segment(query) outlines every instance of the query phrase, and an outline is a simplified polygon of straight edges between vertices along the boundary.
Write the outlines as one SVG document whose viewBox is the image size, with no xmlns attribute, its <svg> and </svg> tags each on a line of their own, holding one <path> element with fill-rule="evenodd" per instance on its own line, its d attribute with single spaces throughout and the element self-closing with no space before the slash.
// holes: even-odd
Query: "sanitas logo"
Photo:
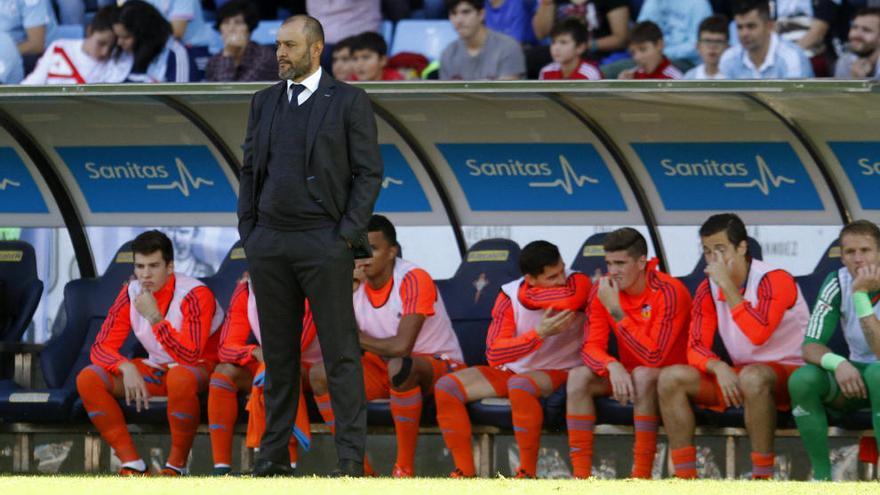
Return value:
<svg viewBox="0 0 880 495">
<path fill-rule="evenodd" d="M 137 163 L 127 162 L 123 165 L 98 165 L 94 162 L 86 162 L 84 166 L 89 174 L 88 178 L 92 180 L 148 179 L 169 179 L 171 175 L 164 165 L 141 165 Z M 194 177 L 185 164 L 180 158 L 175 158 L 177 179 L 169 183 L 153 183 L 145 185 L 148 190 L 171 190 L 176 189 L 185 197 L 189 197 L 191 193 L 191 188 L 196 190 L 203 186 L 214 186 L 213 181 L 200 177 Z"/>
<path fill-rule="evenodd" d="M 9 187 L 20 187 L 21 183 L 7 178 L 3 178 L 0 182 L 0 190 L 5 190 Z"/>
<path fill-rule="evenodd" d="M 876 175 L 880 175 L 880 161 L 873 161 L 869 158 L 865 157 L 858 160 L 858 166 L 862 169 L 861 174 L 867 176 Z"/>
<path fill-rule="evenodd" d="M 405 183 L 403 180 L 388 176 L 386 176 L 383 180 L 381 185 L 383 189 L 387 189 L 393 185 L 397 186 L 401 186 Z"/>
<path fill-rule="evenodd" d="M 674 163 L 672 159 L 664 159 L 659 162 L 664 169 L 664 175 L 672 177 L 746 177 L 750 175 L 749 167 L 743 162 L 719 162 L 713 159 L 706 159 L 701 162 L 682 162 Z M 724 182 L 724 188 L 757 188 L 763 195 L 768 196 L 771 190 L 780 188 L 782 184 L 795 184 L 796 180 L 780 175 L 775 175 L 772 170 L 761 155 L 755 155 L 758 177 L 748 182 Z"/>
<path fill-rule="evenodd" d="M 548 162 L 537 163 L 531 162 L 524 163 L 518 160 L 509 159 L 507 163 L 496 163 L 486 162 L 479 164 L 476 159 L 469 159 L 465 163 L 470 170 L 469 175 L 476 177 L 483 176 L 512 176 L 535 177 L 549 177 L 555 175 L 551 166 Z M 576 187 L 581 189 L 586 184 L 598 184 L 599 180 L 583 174 L 578 174 L 564 155 L 559 155 L 559 161 L 562 177 L 551 181 L 532 181 L 527 184 L 532 188 L 551 188 L 560 187 L 567 195 L 572 195 Z"/>
</svg>

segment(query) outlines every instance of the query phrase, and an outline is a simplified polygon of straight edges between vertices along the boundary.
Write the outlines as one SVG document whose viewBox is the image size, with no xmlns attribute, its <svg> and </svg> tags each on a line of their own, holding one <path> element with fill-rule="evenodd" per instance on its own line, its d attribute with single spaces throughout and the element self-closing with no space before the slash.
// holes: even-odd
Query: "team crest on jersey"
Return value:
<svg viewBox="0 0 880 495">
<path fill-rule="evenodd" d="M 642 318 L 646 320 L 650 319 L 651 315 L 652 308 L 650 304 L 646 304 L 642 306 L 641 310 L 641 314 Z"/>
</svg>

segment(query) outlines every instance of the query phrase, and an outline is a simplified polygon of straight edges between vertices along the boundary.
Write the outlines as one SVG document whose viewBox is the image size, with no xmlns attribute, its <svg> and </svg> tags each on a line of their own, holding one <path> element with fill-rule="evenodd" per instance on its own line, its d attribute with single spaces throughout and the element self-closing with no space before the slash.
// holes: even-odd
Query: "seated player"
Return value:
<svg viewBox="0 0 880 495">
<path fill-rule="evenodd" d="M 774 434 L 778 409 L 789 409 L 787 382 L 789 375 L 803 363 L 800 349 L 810 312 L 792 274 L 749 256 L 746 229 L 740 218 L 734 214 L 718 214 L 709 218 L 699 230 L 706 266 L 706 278 L 697 289 L 693 303 L 688 344 L 688 364 L 664 368 L 657 386 L 662 418 L 669 440 L 675 475 L 680 478 L 696 478 L 696 451 L 693 440 L 695 426 L 691 400 L 700 406 L 721 410 L 742 406 L 745 412 L 745 423 L 751 443 L 752 479 L 772 478 L 774 462 Z M 732 361 L 732 366 L 721 359 L 712 349 L 717 333 Z"/>
<path fill-rule="evenodd" d="M 138 453 L 127 428 L 122 410 L 116 399 L 124 397 L 127 404 L 134 403 L 138 411 L 148 407 L 151 396 L 167 396 L 167 415 L 171 433 L 172 447 L 161 475 L 175 476 L 185 474 L 188 455 L 200 420 L 199 394 L 207 389 L 209 376 L 217 360 L 218 329 L 223 321 L 223 312 L 211 291 L 201 281 L 174 272 L 173 249 L 170 239 L 159 231 L 153 230 L 138 235 L 133 242 L 135 280 L 125 284 L 111 307 L 91 350 L 91 365 L 83 369 L 77 377 L 77 388 L 89 417 L 104 439 L 113 449 L 122 463 L 121 475 L 147 474 L 147 466 Z M 120 348 L 132 331 L 148 353 L 148 358 L 127 359 L 120 354 Z"/>
<path fill-rule="evenodd" d="M 250 412 L 247 443 L 248 447 L 259 447 L 259 441 L 265 428 L 265 409 L 262 400 L 262 376 L 265 367 L 260 344 L 260 330 L 255 296 L 251 289 L 248 275 L 246 272 L 234 290 L 222 329 L 218 353 L 219 363 L 210 377 L 208 401 L 208 418 L 214 465 L 214 475 L 225 475 L 231 472 L 232 444 L 234 429 L 238 414 L 238 392 L 251 392 L 248 408 Z M 298 442 L 308 451 L 310 443 L 310 431 L 308 415 L 300 388 L 300 405 L 297 411 L 296 425 L 289 446 L 291 468 L 296 468 Z M 307 303 L 303 325 L 303 349 L 310 344 L 306 339 L 314 340 L 314 323 Z M 248 344 L 251 333 L 256 340 L 256 344 Z"/>
<path fill-rule="evenodd" d="M 368 224 L 368 235 L 373 254 L 372 258 L 358 261 L 366 280 L 353 294 L 354 311 L 360 332 L 367 400 L 390 397 L 397 442 L 397 457 L 392 473 L 393 477 L 411 477 L 424 395 L 431 394 L 436 381 L 447 373 L 464 366 L 462 353 L 441 297 L 428 273 L 412 263 L 397 257 L 398 249 L 395 228 L 385 216 L 373 215 Z M 331 423 L 333 419 L 323 363 L 315 363 L 310 370 L 310 379 L 318 406 L 327 423 Z"/>
<path fill-rule="evenodd" d="M 496 300 L 488 333 L 486 355 L 489 365 L 467 368 L 441 378 L 435 387 L 438 423 L 456 466 L 451 477 L 474 477 L 475 471 L 471 440 L 471 426 L 465 403 L 491 397 L 508 397 L 511 404 L 513 425 L 520 456 L 520 464 L 516 476 L 520 478 L 536 478 L 537 460 L 544 413 L 538 398 L 548 396 L 566 382 L 568 370 L 581 364 L 579 353 L 583 335 L 584 313 L 592 283 L 585 274 L 568 272 L 556 246 L 546 241 L 533 241 L 521 250 L 519 264 L 523 277 L 504 285 Z"/>
<path fill-rule="evenodd" d="M 813 478 L 817 480 L 831 480 L 831 467 L 829 457 L 827 407 L 836 413 L 871 407 L 874 435 L 880 436 L 880 332 L 880 231 L 875 224 L 865 220 L 858 220 L 846 225 L 840 233 L 841 257 L 844 267 L 828 274 L 822 286 L 807 329 L 803 345 L 803 358 L 808 363 L 793 373 L 789 381 L 789 388 L 795 421 L 813 467 Z M 827 345 L 837 330 L 839 322 L 850 351 L 849 358 L 835 354 Z"/>
<path fill-rule="evenodd" d="M 591 477 L 593 445 L 593 430 L 596 419 L 595 397 L 611 395 L 622 404 L 633 403 L 635 432 L 633 478 L 651 478 L 658 430 L 657 382 L 661 367 L 686 363 L 687 333 L 691 302 L 689 291 L 678 279 L 657 270 L 658 259 L 647 260 L 647 242 L 639 232 L 631 228 L 622 228 L 608 234 L 603 244 L 608 272 L 592 290 L 589 307 L 589 322 L 581 355 L 585 364 L 570 371 L 567 386 L 567 420 L 572 462 L 575 478 Z M 608 353 L 608 338 L 613 330 L 618 346 L 619 360 Z"/>
</svg>

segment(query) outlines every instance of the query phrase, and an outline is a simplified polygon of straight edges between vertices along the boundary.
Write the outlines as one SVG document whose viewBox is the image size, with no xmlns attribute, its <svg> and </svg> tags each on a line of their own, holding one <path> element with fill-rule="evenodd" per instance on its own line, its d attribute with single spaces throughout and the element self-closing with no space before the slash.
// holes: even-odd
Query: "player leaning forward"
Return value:
<svg viewBox="0 0 880 495">
<path fill-rule="evenodd" d="M 173 476 L 185 474 L 188 455 L 201 418 L 198 394 L 207 390 L 209 376 L 217 361 L 218 330 L 223 320 L 223 312 L 211 291 L 202 282 L 174 271 L 172 242 L 162 233 L 155 230 L 142 233 L 132 241 L 135 279 L 124 286 L 111 307 L 91 350 L 91 364 L 77 376 L 77 388 L 89 417 L 104 439 L 114 450 L 122 463 L 121 475 L 146 474 L 146 465 L 138 454 L 126 425 L 122 410 L 116 399 L 125 397 L 126 403 L 134 403 L 138 411 L 149 406 L 150 396 L 167 396 L 167 416 L 171 433 L 171 450 L 165 467 L 160 474 Z M 132 331 L 147 351 L 149 357 L 130 360 L 120 354 L 120 348 Z"/>
<path fill-rule="evenodd" d="M 828 422 L 825 407 L 831 408 L 833 414 L 871 406 L 874 435 L 880 435 L 880 365 L 877 361 L 880 353 L 880 229 L 873 223 L 859 219 L 847 225 L 840 232 L 841 257 L 844 267 L 828 274 L 820 290 L 803 344 L 803 356 L 807 364 L 793 373 L 789 382 L 794 418 L 813 467 L 813 479 L 830 481 L 831 477 L 828 442 Z M 848 359 L 833 352 L 828 345 L 838 326 L 839 322 L 850 351 Z"/>
</svg>

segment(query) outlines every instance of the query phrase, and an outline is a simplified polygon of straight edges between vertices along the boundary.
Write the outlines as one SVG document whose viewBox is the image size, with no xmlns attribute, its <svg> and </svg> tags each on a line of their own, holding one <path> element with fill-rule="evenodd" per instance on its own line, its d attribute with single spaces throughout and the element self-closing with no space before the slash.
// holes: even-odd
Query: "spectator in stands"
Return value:
<svg viewBox="0 0 880 495">
<path fill-rule="evenodd" d="M 838 59 L 834 74 L 835 78 L 851 79 L 876 78 L 880 77 L 880 38 L 880 8 L 875 7 L 861 9 L 852 21 L 848 37 L 848 50 Z"/>
<path fill-rule="evenodd" d="M 12 44 L 3 35 L 0 41 L 0 74 L 3 78 L 5 84 L 15 84 L 20 82 L 24 76 L 25 68 L 32 66 L 38 56 L 44 53 L 47 37 L 51 36 L 56 25 L 55 15 L 50 4 L 49 0 L 3 0 L 0 4 L 0 33 L 6 34 L 11 38 Z"/>
<path fill-rule="evenodd" d="M 470 421 L 466 407 L 466 403 L 492 397 L 509 397 L 514 433 L 520 456 L 516 478 L 536 478 L 537 462 L 544 411 L 538 399 L 548 396 L 566 382 L 568 370 L 582 363 L 579 353 L 584 331 L 584 312 L 591 289 L 590 279 L 585 274 L 568 272 L 556 246 L 546 241 L 533 241 L 521 250 L 519 264 L 523 277 L 503 285 L 496 300 L 488 333 L 486 355 L 489 365 L 470 367 L 445 376 L 438 381 L 435 387 L 437 418 L 445 443 L 451 452 L 456 468 L 451 477 L 471 477 L 475 475 Z"/>
<path fill-rule="evenodd" d="M 735 214 L 718 214 L 710 217 L 699 229 L 707 277 L 696 290 L 691 317 L 688 347 L 688 364 L 665 367 L 658 382 L 658 394 L 663 422 L 668 436 L 675 476 L 681 478 L 696 478 L 696 451 L 693 440 L 695 423 L 691 400 L 700 406 L 721 411 L 729 407 L 744 407 L 747 432 L 751 441 L 752 479 L 772 478 L 774 462 L 774 436 L 778 409 L 789 409 L 787 382 L 789 375 L 802 364 L 801 345 L 809 316 L 809 309 L 792 274 L 749 256 L 746 227 Z M 728 364 L 712 350 L 718 338 L 733 362 Z"/>
<path fill-rule="evenodd" d="M 335 79 L 342 81 L 351 81 L 356 80 L 354 66 L 354 62 L 351 51 L 351 47 L 355 37 L 349 37 L 339 41 L 333 46 L 332 53 L 332 74 Z"/>
<path fill-rule="evenodd" d="M 173 248 L 170 239 L 160 232 L 154 230 L 141 233 L 133 242 L 135 280 L 124 285 L 111 308 L 91 349 L 91 365 L 83 369 L 77 377 L 77 389 L 90 419 L 123 464 L 119 475 L 145 475 L 148 467 L 139 455 L 130 435 L 117 398 L 125 398 L 127 404 L 133 403 L 138 411 L 149 408 L 149 398 L 155 396 L 167 396 L 167 417 L 171 432 L 171 450 L 161 475 L 178 476 L 186 473 L 187 459 L 201 418 L 198 394 L 207 390 L 208 378 L 217 360 L 218 331 L 223 319 L 223 313 L 210 290 L 201 281 L 174 272 Z M 120 348 L 132 332 L 147 351 L 149 357 L 130 360 L 120 354 Z"/>
<path fill-rule="evenodd" d="M 532 24 L 532 19 L 535 14 L 538 0 L 488 0 L 485 5 L 485 26 L 491 30 L 507 35 L 525 45 L 535 45 L 537 41 Z"/>
<path fill-rule="evenodd" d="M 118 14 L 118 7 L 111 5 L 98 11 L 86 29 L 86 39 L 59 39 L 52 42 L 31 73 L 23 80 L 22 84 L 42 85 L 51 84 L 118 83 L 124 81 L 131 69 L 132 60 L 130 56 L 112 57 L 116 44 L 116 37 L 113 30 Z"/>
<path fill-rule="evenodd" d="M 629 31 L 630 9 L 628 0 L 538 0 L 538 7 L 532 20 L 532 25 L 537 38 L 541 39 L 551 34 L 553 27 L 564 20 L 573 17 L 580 19 L 586 26 L 588 33 L 588 46 L 585 54 L 586 58 L 598 63 L 613 53 L 626 50 Z"/>
<path fill-rule="evenodd" d="M 735 23 L 740 44 L 729 48 L 721 57 L 720 66 L 721 73 L 728 79 L 769 79 L 808 78 L 813 76 L 812 67 L 804 52 L 797 46 L 781 39 L 774 29 L 774 23 L 770 15 L 770 8 L 767 0 L 739 0 L 733 7 Z"/>
<path fill-rule="evenodd" d="M 442 52 L 440 62 L 440 80 L 511 80 L 522 79 L 525 74 L 525 59 L 519 43 L 511 37 L 488 29 L 484 24 L 485 13 L 483 0 L 446 0 L 449 18 L 460 38 L 449 44 Z"/>
<path fill-rule="evenodd" d="M 239 409 L 237 397 L 238 392 L 250 393 L 247 441 L 250 446 L 259 447 L 259 441 L 265 429 L 265 407 L 262 391 L 265 367 L 261 345 L 259 320 L 256 309 L 256 300 L 246 271 L 235 287 L 222 328 L 218 351 L 219 363 L 211 374 L 208 390 L 208 419 L 214 466 L 214 475 L 228 475 L 231 471 L 232 447 L 234 431 Z M 288 446 L 291 467 L 295 469 L 298 457 L 298 439 L 304 439 L 304 448 L 309 449 L 310 428 L 307 408 L 305 404 L 302 387 L 300 387 L 300 400 L 293 434 Z M 316 333 L 310 309 L 306 303 L 303 323 L 302 348 L 304 360 L 306 352 L 315 341 Z M 256 339 L 256 344 L 249 343 L 251 335 Z"/>
<path fill-rule="evenodd" d="M 200 0 L 144 0 L 156 8 L 171 24 L 174 38 L 189 47 L 207 47 L 211 42 L 214 35 L 209 24 L 206 22 Z"/>
<path fill-rule="evenodd" d="M 595 397 L 612 395 L 622 406 L 632 402 L 635 434 L 633 478 L 651 478 L 655 454 L 659 414 L 657 402 L 657 381 L 662 367 L 686 363 L 687 334 L 691 302 L 690 292 L 678 279 L 657 270 L 659 259 L 647 260 L 647 242 L 639 232 L 631 228 L 622 228 L 609 233 L 603 243 L 608 275 L 599 279 L 591 294 L 584 342 L 581 354 L 585 365 L 572 369 L 569 374 L 566 411 L 571 457 L 575 478 L 591 477 L 593 445 L 593 430 L 596 420 Z M 613 330 L 618 346 L 618 358 L 609 355 L 609 336 Z"/>
<path fill-rule="evenodd" d="M 251 35 L 259 22 L 258 11 L 250 0 L 233 0 L 220 7 L 216 14 L 216 28 L 220 33 L 223 40 L 223 50 L 209 60 L 205 70 L 205 80 L 221 82 L 230 81 L 273 81 L 278 79 L 278 69 L 274 47 L 257 44 L 251 40 Z"/>
<path fill-rule="evenodd" d="M 870 408 L 875 437 L 880 437 L 880 322 L 880 304 L 874 304 L 880 297 L 880 230 L 873 222 L 858 220 L 847 224 L 840 232 L 840 254 L 843 267 L 828 274 L 822 286 L 807 328 L 803 344 L 803 358 L 808 363 L 793 373 L 788 383 L 795 421 L 812 465 L 814 480 L 831 480 L 831 465 L 829 457 L 827 407 L 838 412 Z M 829 346 L 839 324 L 842 328 L 843 335 L 849 350 L 849 358 L 836 354 Z"/>
<path fill-rule="evenodd" d="M 387 45 L 382 35 L 374 32 L 365 32 L 355 37 L 351 44 L 351 56 L 354 62 L 354 72 L 357 81 L 399 81 L 404 79 L 396 70 L 386 67 L 388 61 L 387 52 Z"/>
<path fill-rule="evenodd" d="M 73 25 L 83 25 L 85 22 L 86 0 L 53 0 L 57 4 L 60 24 Z M 116 5 L 116 2 L 112 0 L 95 0 L 98 9 L 112 5 Z"/>
<path fill-rule="evenodd" d="M 581 58 L 587 49 L 588 37 L 587 29 L 579 19 L 569 18 L 555 25 L 551 33 L 552 42 L 550 50 L 554 61 L 541 69 L 539 79 L 546 80 L 576 79 L 585 80 L 597 80 L 602 79 L 602 74 L 596 65 Z"/>
<path fill-rule="evenodd" d="M 723 79 L 724 75 L 720 71 L 719 65 L 722 54 L 729 47 L 729 36 L 728 21 L 725 16 L 718 14 L 704 19 L 699 26 L 697 47 L 702 63 L 690 69 L 683 78 L 700 80 L 711 79 Z"/>
<path fill-rule="evenodd" d="M 346 38 L 365 32 L 379 32 L 382 20 L 381 5 L 381 0 L 306 0 L 306 9 L 308 14 L 319 20 L 324 29 L 325 37 L 325 49 L 322 54 L 321 66 L 328 70 L 332 67 L 331 58 L 333 45 Z"/>
<path fill-rule="evenodd" d="M 712 9 L 708 0 L 645 0 L 639 13 L 638 22 L 651 21 L 660 27 L 665 41 L 664 50 L 665 55 L 683 67 L 688 68 L 698 62 L 697 41 L 698 26 L 702 20 L 712 15 Z"/>
<path fill-rule="evenodd" d="M 128 0 L 120 9 L 119 17 L 113 28 L 117 38 L 117 44 L 120 50 L 133 57 L 132 70 L 126 79 L 130 82 L 152 83 L 157 82 L 187 82 L 191 81 L 194 68 L 186 48 L 173 37 L 171 24 L 151 5 L 141 0 Z"/>
<path fill-rule="evenodd" d="M 816 75 L 822 77 L 830 76 L 833 48 L 831 41 L 831 28 L 835 22 L 839 4 L 842 0 L 775 0 L 775 29 L 782 39 L 798 45 L 806 54 L 812 65 Z"/>
<path fill-rule="evenodd" d="M 632 30 L 629 43 L 629 52 L 636 63 L 636 67 L 622 71 L 619 75 L 619 79 L 680 79 L 684 76 L 679 69 L 671 63 L 664 53 L 664 36 L 658 25 L 650 21 L 643 21 L 636 25 Z"/>
</svg>

